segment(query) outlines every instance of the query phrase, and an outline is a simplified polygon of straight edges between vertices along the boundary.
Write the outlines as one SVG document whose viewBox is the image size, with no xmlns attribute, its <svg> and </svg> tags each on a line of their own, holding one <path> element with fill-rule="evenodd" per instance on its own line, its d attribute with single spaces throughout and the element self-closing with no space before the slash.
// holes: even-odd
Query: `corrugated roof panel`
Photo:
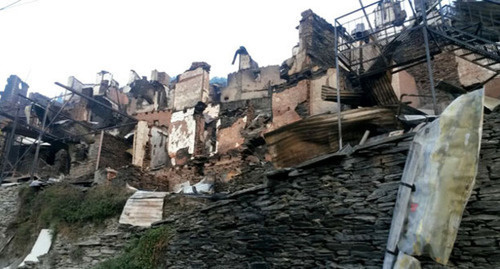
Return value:
<svg viewBox="0 0 500 269">
<path fill-rule="evenodd" d="M 162 220 L 163 216 L 163 210 L 164 198 L 167 194 L 167 192 L 156 192 L 138 191 L 128 199 L 120 217 L 119 223 L 124 224 L 129 224 L 134 226 L 149 227 L 154 222 Z"/>
<path fill-rule="evenodd" d="M 275 166 L 279 168 L 293 166 L 318 156 L 338 151 L 338 118 L 336 113 L 334 114 L 323 114 L 310 117 L 288 125 L 265 134 L 266 141 Z M 394 114 L 391 110 L 384 108 L 370 107 L 351 110 L 342 112 L 342 128 L 344 145 L 350 142 L 358 143 L 366 129 L 376 133 L 376 129 L 394 130 L 397 125 L 396 119 Z"/>
</svg>

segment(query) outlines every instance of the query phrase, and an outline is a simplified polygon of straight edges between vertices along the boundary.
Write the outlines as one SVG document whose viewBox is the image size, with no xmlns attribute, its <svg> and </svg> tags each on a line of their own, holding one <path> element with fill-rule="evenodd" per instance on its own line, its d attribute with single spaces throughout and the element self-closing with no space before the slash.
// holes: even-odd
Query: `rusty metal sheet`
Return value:
<svg viewBox="0 0 500 269">
<path fill-rule="evenodd" d="M 266 141 L 275 166 L 279 168 L 293 166 L 315 157 L 338 151 L 338 118 L 336 113 L 332 114 L 323 114 L 309 117 L 285 126 L 265 134 Z M 342 112 L 342 123 L 343 140 L 347 143 L 349 142 L 357 144 L 366 130 L 371 130 L 374 134 L 381 131 L 390 131 L 396 129 L 397 125 L 394 113 L 390 110 L 385 108 L 371 107 L 367 108 L 354 109 Z"/>
<path fill-rule="evenodd" d="M 360 106 L 364 103 L 363 101 L 365 94 L 361 92 L 348 91 L 348 90 L 341 89 L 340 91 L 340 95 L 341 103 L 343 104 Z M 337 102 L 337 92 L 335 88 L 327 86 L 328 85 L 323 85 L 322 88 L 322 100 L 328 101 Z"/>
<path fill-rule="evenodd" d="M 367 93 L 373 105 L 384 106 L 394 105 L 399 103 L 398 97 L 396 95 L 392 86 L 389 74 L 383 73 L 364 78 L 362 78 L 361 82 L 363 90 Z"/>
<path fill-rule="evenodd" d="M 141 191 L 137 191 L 128 199 L 120 217 L 119 222 L 121 224 L 129 224 L 135 226 L 148 227 L 154 222 L 162 220 L 163 216 L 163 210 L 164 198 L 167 194 L 167 192 L 157 192 Z"/>
</svg>

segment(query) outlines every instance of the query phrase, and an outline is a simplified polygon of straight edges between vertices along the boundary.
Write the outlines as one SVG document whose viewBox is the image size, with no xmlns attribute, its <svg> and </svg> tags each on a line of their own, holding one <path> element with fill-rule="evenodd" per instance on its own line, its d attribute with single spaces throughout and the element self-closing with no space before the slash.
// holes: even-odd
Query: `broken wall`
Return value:
<svg viewBox="0 0 500 269">
<path fill-rule="evenodd" d="M 442 80 L 454 86 L 461 87 L 459 72 L 457 70 L 457 64 L 454 53 L 445 52 L 434 56 L 432 63 L 433 74 L 435 83 L 436 85 L 438 81 Z M 407 69 L 407 72 L 414 77 L 418 91 L 420 95 L 428 95 L 425 97 L 420 97 L 419 102 L 422 109 L 432 110 L 432 105 L 433 101 L 431 96 L 430 81 L 428 75 L 427 63 L 423 63 Z M 451 102 L 454 98 L 446 92 L 438 89 L 436 89 L 436 99 L 439 111 L 443 111 Z M 407 98 L 406 101 L 415 101 L 416 98 Z"/>
<path fill-rule="evenodd" d="M 201 67 L 199 67 L 193 70 L 188 71 L 178 76 L 178 81 L 175 85 L 173 100 L 173 108 L 176 110 L 182 110 L 185 108 L 194 107 L 199 101 L 206 103 L 209 101 L 209 74 L 206 70 Z"/>
<path fill-rule="evenodd" d="M 91 112 L 90 107 L 89 105 L 90 101 L 84 98 L 80 98 L 82 97 L 75 95 L 69 100 L 69 105 L 67 109 L 72 119 L 79 121 L 89 122 L 91 118 Z M 84 88 L 80 90 L 81 93 L 86 96 L 91 97 L 93 96 L 93 92 L 92 88 Z"/>
<path fill-rule="evenodd" d="M 336 81 L 336 70 L 333 68 L 329 68 L 323 75 L 312 78 L 311 81 L 309 93 L 310 99 L 309 105 L 310 107 L 310 115 L 316 115 L 331 112 L 337 112 L 338 108 L 337 103 L 333 102 L 325 101 L 322 98 L 322 86 L 328 86 L 333 88 L 337 88 Z M 341 81 L 341 85 L 342 89 L 349 90 L 348 86 L 345 82 L 345 78 L 341 75 L 340 77 Z"/>
<path fill-rule="evenodd" d="M 160 110 L 162 111 L 157 111 L 138 113 L 134 115 L 135 118 L 140 121 L 145 121 L 147 122 L 149 126 L 166 126 L 168 127 L 170 123 L 172 115 L 172 110 Z"/>
<path fill-rule="evenodd" d="M 145 169 L 156 169 L 169 164 L 169 159 L 167 147 L 168 143 L 168 133 L 167 128 L 163 127 L 149 125 L 147 121 L 139 121 L 136 128 L 134 135 L 133 153 L 132 164 Z"/>
<path fill-rule="evenodd" d="M 17 95 L 27 96 L 29 85 L 23 81 L 16 75 L 10 75 L 8 79 L 7 78 L 7 83 L 5 87 L 3 92 L 0 92 L 1 97 L 0 100 L 0 105 L 9 107 L 21 101 L 21 105 L 28 102 Z"/>
<path fill-rule="evenodd" d="M 401 95 L 406 94 L 417 95 L 419 94 L 416 83 L 414 77 L 409 74 L 408 72 L 403 70 L 392 75 L 392 79 L 391 83 L 398 100 L 401 100 Z M 420 107 L 420 99 L 417 97 L 405 97 L 402 102 L 408 101 L 412 101 L 409 105 L 415 108 Z"/>
<path fill-rule="evenodd" d="M 310 115 L 309 94 L 309 90 L 311 86 L 310 80 L 302 80 L 297 83 L 297 85 L 274 92 L 272 96 L 272 107 L 273 117 L 271 130 L 273 130 L 297 121 L 305 117 Z"/>
<path fill-rule="evenodd" d="M 205 107 L 203 111 L 194 116 L 195 118 L 197 126 L 196 144 L 195 155 L 198 156 L 210 156 L 217 152 L 217 132 L 220 125 L 219 117 L 220 109 L 220 105 L 216 104 L 210 104 Z"/>
<path fill-rule="evenodd" d="M 272 111 L 271 104 L 271 98 L 261 98 L 257 99 L 244 100 L 222 103 L 220 105 L 220 123 L 217 134 L 217 153 L 223 155 L 232 152 L 241 152 L 246 141 L 256 136 L 260 136 L 261 128 L 268 129 L 264 125 L 271 117 Z M 254 130 L 246 130 L 251 124 L 253 129 Z"/>
<path fill-rule="evenodd" d="M 336 72 L 334 68 L 330 68 L 326 71 L 309 79 L 301 79 L 297 83 L 290 86 L 285 86 L 277 88 L 273 93 L 272 99 L 273 101 L 272 107 L 273 111 L 273 122 L 271 130 L 290 124 L 306 117 L 331 112 L 338 112 L 338 107 L 336 102 L 324 101 L 322 97 L 322 88 L 325 86 L 336 88 Z M 345 82 L 345 78 L 341 75 L 341 87 L 345 90 L 348 86 Z"/>
<path fill-rule="evenodd" d="M 194 152 L 195 147 L 196 131 L 196 121 L 193 116 L 194 114 L 194 108 L 191 108 L 184 111 L 177 111 L 172 114 L 171 123 L 168 132 L 169 132 L 168 147 L 168 153 L 173 165 L 177 165 L 188 161 Z"/>
<path fill-rule="evenodd" d="M 294 48 L 292 58 L 286 60 L 282 66 L 282 77 L 285 78 L 296 77 L 305 72 L 315 72 L 321 69 L 326 69 L 335 66 L 335 50 L 334 52 L 335 31 L 334 27 L 325 20 L 314 13 L 310 10 L 302 11 L 302 18 L 298 27 L 299 31 L 299 43 L 298 47 Z"/>
<path fill-rule="evenodd" d="M 116 170 L 122 167 L 129 165 L 132 161 L 132 156 L 126 151 L 131 147 L 124 139 L 116 137 L 105 132 L 102 145 L 99 166 L 99 168 L 111 168 Z M 96 169 L 97 158 L 99 151 L 99 144 L 101 133 L 95 135 L 95 142 L 89 145 L 87 155 L 85 160 L 80 162 L 73 162 L 70 168 L 70 173 L 68 177 L 69 178 L 76 181 L 93 181 L 94 176 L 94 172 Z"/>
<path fill-rule="evenodd" d="M 120 109 L 125 108 L 129 103 L 129 97 L 116 87 L 113 86 L 108 88 L 105 94 L 107 98 L 113 102 L 113 103 L 117 104 Z"/>
<path fill-rule="evenodd" d="M 223 88 L 221 92 L 221 102 L 227 102 L 241 100 L 260 98 L 267 97 L 271 89 L 270 87 L 286 82 L 280 78 L 279 66 L 275 65 L 276 66 L 268 66 L 257 69 L 259 70 L 249 69 L 242 70 L 228 75 L 228 83 L 227 87 Z"/>
</svg>

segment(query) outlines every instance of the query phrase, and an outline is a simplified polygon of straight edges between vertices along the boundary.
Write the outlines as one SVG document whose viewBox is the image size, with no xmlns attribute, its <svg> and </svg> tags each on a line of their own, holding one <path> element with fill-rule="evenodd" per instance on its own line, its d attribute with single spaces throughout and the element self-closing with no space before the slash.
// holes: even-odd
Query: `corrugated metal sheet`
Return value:
<svg viewBox="0 0 500 269">
<path fill-rule="evenodd" d="M 124 224 L 129 224 L 135 226 L 148 227 L 154 222 L 162 220 L 163 216 L 163 210 L 164 198 L 167 194 L 167 192 L 159 192 L 137 191 L 127 201 L 122 213 L 120 217 L 119 223 Z"/>
<path fill-rule="evenodd" d="M 392 86 L 389 73 L 385 73 L 381 74 L 375 75 L 369 77 L 363 78 L 361 80 L 362 87 L 365 92 L 368 93 L 373 105 L 386 106 L 395 105 L 399 103 L 398 99 L 396 95 Z"/>
<path fill-rule="evenodd" d="M 338 151 L 338 118 L 336 113 L 334 114 L 323 114 L 310 117 L 288 125 L 265 134 L 266 141 L 275 166 L 279 168 L 293 166 L 315 157 Z M 369 130 L 374 134 L 396 129 L 397 123 L 394 113 L 390 110 L 385 108 L 370 107 L 365 108 L 350 110 L 342 112 L 342 128 L 344 145 L 349 142 L 357 144 L 365 131 Z"/>
<path fill-rule="evenodd" d="M 360 106 L 364 104 L 364 98 L 365 94 L 361 92 L 357 92 L 340 89 L 340 95 L 341 103 L 343 104 Z M 322 94 L 321 96 L 323 101 L 331 101 L 336 102 L 337 100 L 337 92 L 335 88 L 324 85 L 322 87 Z"/>
</svg>

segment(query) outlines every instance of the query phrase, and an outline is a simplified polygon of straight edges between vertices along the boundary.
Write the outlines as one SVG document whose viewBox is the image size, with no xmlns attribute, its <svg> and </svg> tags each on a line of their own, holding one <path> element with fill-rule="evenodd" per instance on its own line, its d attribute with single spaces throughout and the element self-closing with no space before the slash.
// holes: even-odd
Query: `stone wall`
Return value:
<svg viewBox="0 0 500 269">
<path fill-rule="evenodd" d="M 0 186 L 0 250 L 0 268 L 3 268 L 9 265 L 8 262 L 10 257 L 4 257 L 2 253 L 11 238 L 15 234 L 7 232 L 10 225 L 14 222 L 19 205 L 18 195 L 20 186 Z"/>
<path fill-rule="evenodd" d="M 500 268 L 500 175 L 500 107 L 497 107 L 496 112 L 489 115 L 485 115 L 485 122 L 483 128 L 483 136 L 481 145 L 479 169 L 474 190 L 464 213 L 458 236 L 452 256 L 451 261 L 462 268 Z"/>
<path fill-rule="evenodd" d="M 92 225 L 81 227 L 80 236 L 69 236 L 59 233 L 54 241 L 48 254 L 39 258 L 40 262 L 34 267 L 38 269 L 64 268 L 69 269 L 92 268 L 99 263 L 115 257 L 129 244 L 131 239 L 140 235 L 142 230 L 138 228 L 134 228 L 129 226 L 119 225 L 116 217 L 98 225 Z"/>
<path fill-rule="evenodd" d="M 278 171 L 268 176 L 266 183 L 230 194 L 200 209 L 198 213 L 170 219 L 178 232 L 171 242 L 164 258 L 168 268 L 322 268 L 381 268 L 395 201 L 411 138 L 406 138 L 398 142 L 392 142 L 360 150 L 348 157 L 333 157 L 300 169 Z M 450 268 L 494 268 L 500 266 L 500 256 L 498 252 L 500 240 L 500 141 L 500 107 L 495 113 L 485 116 L 485 121 L 480 164 L 476 186 L 467 208 L 449 264 Z M 424 268 L 441 268 L 435 263 L 424 259 Z"/>
<path fill-rule="evenodd" d="M 224 268 L 288 268 L 299 266 L 319 268 L 352 265 L 368 268 L 380 268 L 384 252 L 399 180 L 402 173 L 409 141 L 403 141 L 396 147 L 392 144 L 376 149 L 363 151 L 352 157 L 340 161 L 330 160 L 323 164 L 308 168 L 276 175 L 266 184 L 254 187 L 239 195 L 235 193 L 201 210 L 200 214 L 190 216 L 186 219 L 178 219 L 175 224 L 178 230 L 177 236 L 171 243 L 166 258 L 167 268 L 206 268 L 218 265 Z"/>
</svg>

